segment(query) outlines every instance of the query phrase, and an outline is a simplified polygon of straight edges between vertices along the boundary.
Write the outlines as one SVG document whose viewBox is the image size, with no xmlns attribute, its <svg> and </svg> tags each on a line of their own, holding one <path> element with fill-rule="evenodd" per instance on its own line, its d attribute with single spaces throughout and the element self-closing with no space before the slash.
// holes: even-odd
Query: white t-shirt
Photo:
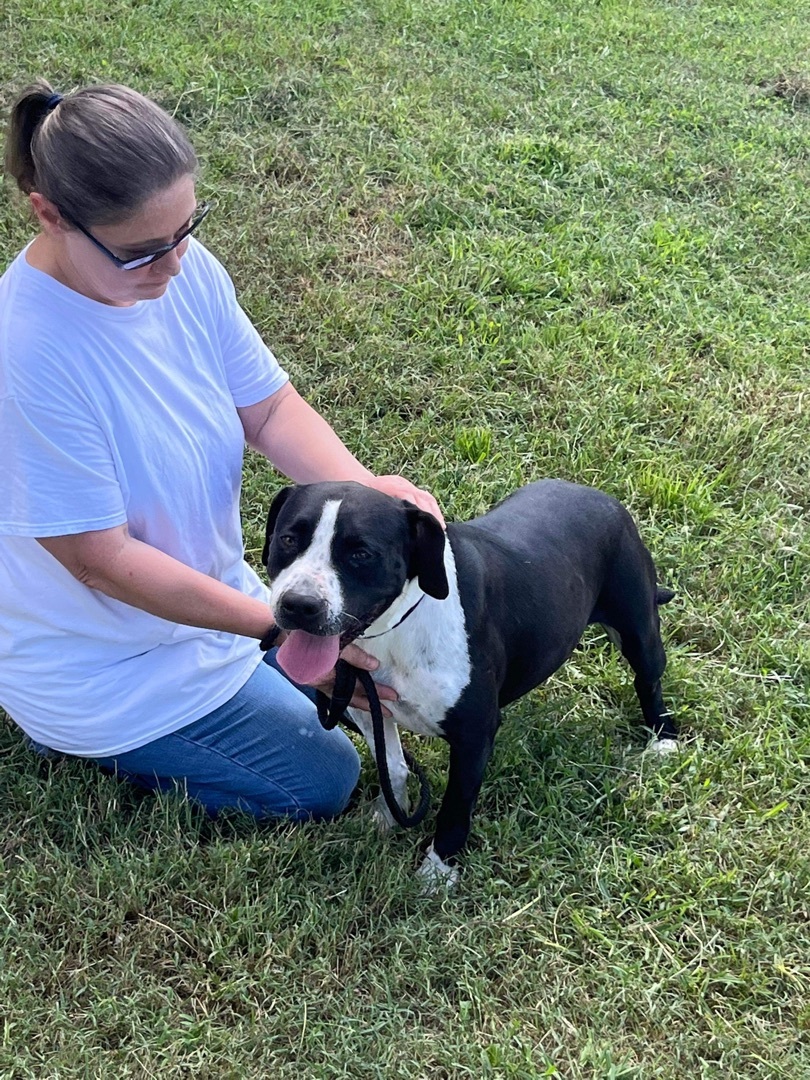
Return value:
<svg viewBox="0 0 810 1080">
<path fill-rule="evenodd" d="M 23 251 L 0 279 L 0 705 L 32 738 L 54 749 L 85 756 L 105 756 L 135 748 L 204 716 L 236 694 L 262 659 L 255 640 L 171 623 L 108 597 L 78 582 L 35 538 L 104 529 L 127 523 L 132 536 L 251 596 L 267 599 L 266 587 L 245 562 L 239 512 L 244 436 L 236 408 L 256 403 L 280 389 L 288 379 L 239 306 L 229 276 L 209 252 L 192 238 L 177 275 L 162 297 L 116 308 L 84 297 L 30 266 Z"/>
</svg>

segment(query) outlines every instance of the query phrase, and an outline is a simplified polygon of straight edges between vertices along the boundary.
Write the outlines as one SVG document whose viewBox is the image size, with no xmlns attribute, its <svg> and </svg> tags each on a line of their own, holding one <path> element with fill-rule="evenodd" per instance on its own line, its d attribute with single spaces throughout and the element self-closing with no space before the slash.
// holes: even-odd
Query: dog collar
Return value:
<svg viewBox="0 0 810 1080">
<path fill-rule="evenodd" d="M 374 635 L 363 635 L 357 640 L 364 641 L 375 639 L 388 633 L 399 626 L 412 614 L 422 601 L 426 594 L 423 593 L 419 598 L 414 605 L 411 606 L 397 622 L 386 630 Z"/>
</svg>

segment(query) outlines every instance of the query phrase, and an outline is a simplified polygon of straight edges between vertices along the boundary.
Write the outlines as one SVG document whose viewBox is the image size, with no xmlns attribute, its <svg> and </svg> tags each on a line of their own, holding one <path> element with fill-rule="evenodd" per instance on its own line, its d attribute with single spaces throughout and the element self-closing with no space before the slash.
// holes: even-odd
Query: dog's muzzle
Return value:
<svg viewBox="0 0 810 1080">
<path fill-rule="evenodd" d="M 340 632 L 339 621 L 331 617 L 328 603 L 325 598 L 312 594 L 291 590 L 283 594 L 276 603 L 275 614 L 277 621 L 285 630 L 300 629 L 312 634 L 327 636 Z"/>
</svg>

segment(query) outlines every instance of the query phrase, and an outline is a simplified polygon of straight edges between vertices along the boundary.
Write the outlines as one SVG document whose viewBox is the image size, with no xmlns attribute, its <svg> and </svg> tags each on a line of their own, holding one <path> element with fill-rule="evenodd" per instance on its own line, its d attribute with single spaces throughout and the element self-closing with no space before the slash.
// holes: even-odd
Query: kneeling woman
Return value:
<svg viewBox="0 0 810 1080">
<path fill-rule="evenodd" d="M 196 238 L 209 209 L 195 197 L 196 155 L 183 130 L 156 104 L 125 86 L 93 86 L 62 97 L 43 81 L 23 92 L 12 110 L 5 167 L 29 201 L 40 230 L 0 280 L 0 704 L 36 745 L 95 760 L 152 789 L 180 787 L 213 813 L 230 806 L 261 816 L 330 817 L 344 809 L 358 776 L 358 756 L 345 734 L 320 729 L 311 700 L 262 657 L 258 644 L 273 624 L 265 587 L 245 561 L 238 503 L 245 441 L 296 482 L 349 478 L 405 498 L 441 516 L 433 498 L 400 477 L 376 477 L 356 460 L 325 421 L 303 401 L 242 310 L 227 272 Z M 350 660 L 371 669 L 376 662 L 354 648 Z"/>
</svg>

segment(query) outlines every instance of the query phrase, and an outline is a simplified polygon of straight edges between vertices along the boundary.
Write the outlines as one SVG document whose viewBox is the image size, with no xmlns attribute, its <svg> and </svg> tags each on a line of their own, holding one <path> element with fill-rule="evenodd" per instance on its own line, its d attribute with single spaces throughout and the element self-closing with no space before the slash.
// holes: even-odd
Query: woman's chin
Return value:
<svg viewBox="0 0 810 1080">
<path fill-rule="evenodd" d="M 140 288 L 143 291 L 154 297 L 161 296 L 166 290 L 171 280 L 171 276 L 163 280 L 145 282 Z"/>
</svg>

